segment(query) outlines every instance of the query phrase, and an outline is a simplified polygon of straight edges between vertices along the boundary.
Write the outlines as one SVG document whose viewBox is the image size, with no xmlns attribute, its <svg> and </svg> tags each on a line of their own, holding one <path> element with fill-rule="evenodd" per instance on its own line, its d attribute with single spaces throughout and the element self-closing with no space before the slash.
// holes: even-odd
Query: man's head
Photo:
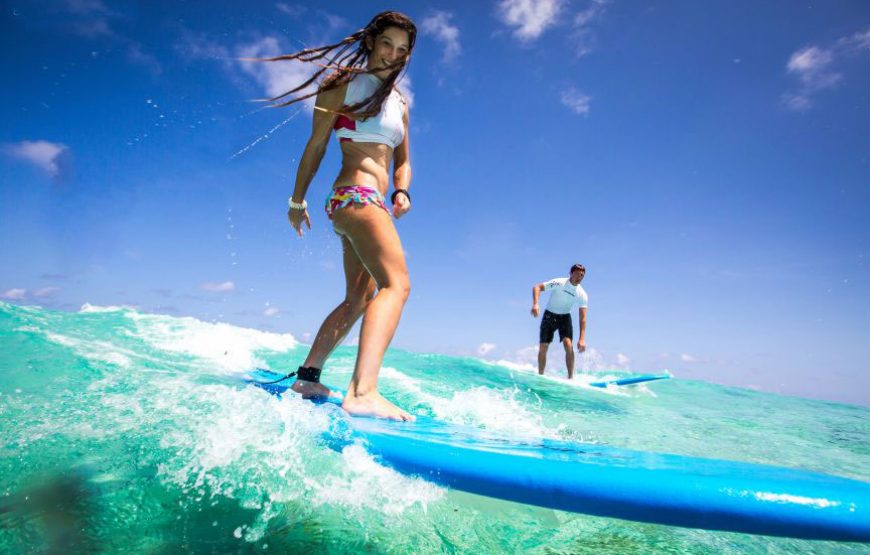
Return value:
<svg viewBox="0 0 870 555">
<path fill-rule="evenodd" d="M 585 276 L 586 271 L 584 266 L 578 263 L 573 265 L 570 269 L 569 276 L 569 281 L 574 285 L 579 284 Z"/>
</svg>

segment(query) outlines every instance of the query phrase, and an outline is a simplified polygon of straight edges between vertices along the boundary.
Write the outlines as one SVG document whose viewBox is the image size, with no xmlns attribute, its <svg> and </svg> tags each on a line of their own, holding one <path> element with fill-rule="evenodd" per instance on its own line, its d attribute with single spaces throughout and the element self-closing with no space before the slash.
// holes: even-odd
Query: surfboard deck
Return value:
<svg viewBox="0 0 870 555">
<path fill-rule="evenodd" d="M 325 443 L 338 450 L 356 440 L 363 440 L 368 450 L 388 465 L 405 474 L 416 475 L 448 487 L 482 495 L 561 510 L 659 524 L 777 536 L 844 541 L 870 541 L 870 483 L 796 469 L 632 450 L 538 438 L 515 438 L 419 416 L 415 422 L 395 422 L 377 419 L 349 417 L 336 407 L 332 407 L 351 433 L 325 434 Z M 293 382 L 265 385 L 257 383 L 277 379 L 281 375 L 258 369 L 246 381 L 280 397 Z M 340 404 L 335 398 L 326 403 Z"/>
</svg>

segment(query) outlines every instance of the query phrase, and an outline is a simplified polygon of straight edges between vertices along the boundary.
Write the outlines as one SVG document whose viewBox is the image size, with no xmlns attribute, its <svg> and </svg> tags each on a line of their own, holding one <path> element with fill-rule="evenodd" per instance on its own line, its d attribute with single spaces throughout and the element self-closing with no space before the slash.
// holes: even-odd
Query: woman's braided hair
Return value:
<svg viewBox="0 0 870 555">
<path fill-rule="evenodd" d="M 320 66 L 319 70 L 305 82 L 291 90 L 269 99 L 275 107 L 287 106 L 346 84 L 358 74 L 371 73 L 366 67 L 370 51 L 369 42 L 373 45 L 376 38 L 388 28 L 395 27 L 407 31 L 409 38 L 408 55 L 386 67 L 392 70 L 389 75 L 369 97 L 351 105 L 344 106 L 339 113 L 355 119 L 363 120 L 378 114 L 404 68 L 414 46 L 417 30 L 412 20 L 401 12 L 385 11 L 377 15 L 363 28 L 335 44 L 314 48 L 305 49 L 293 54 L 259 59 L 268 62 L 291 60 L 313 63 Z M 321 82 L 315 92 L 305 94 L 283 101 L 287 97 L 304 89 L 313 83 L 325 73 L 331 71 Z M 374 71 L 381 71 L 385 68 L 378 68 Z"/>
</svg>

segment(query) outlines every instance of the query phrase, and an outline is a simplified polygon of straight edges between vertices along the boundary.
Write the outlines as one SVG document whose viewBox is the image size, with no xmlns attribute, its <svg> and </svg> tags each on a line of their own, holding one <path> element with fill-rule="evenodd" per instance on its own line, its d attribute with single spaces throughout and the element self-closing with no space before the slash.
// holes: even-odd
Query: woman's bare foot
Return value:
<svg viewBox="0 0 870 555">
<path fill-rule="evenodd" d="M 340 394 L 329 389 L 320 383 L 297 379 L 293 384 L 290 389 L 300 394 L 304 399 L 315 398 L 340 397 Z"/>
<path fill-rule="evenodd" d="M 352 394 L 348 392 L 343 401 L 342 408 L 352 416 L 363 416 L 388 419 L 399 421 L 414 421 L 415 417 L 409 413 L 403 410 L 384 398 L 375 390 L 365 394 Z"/>
</svg>

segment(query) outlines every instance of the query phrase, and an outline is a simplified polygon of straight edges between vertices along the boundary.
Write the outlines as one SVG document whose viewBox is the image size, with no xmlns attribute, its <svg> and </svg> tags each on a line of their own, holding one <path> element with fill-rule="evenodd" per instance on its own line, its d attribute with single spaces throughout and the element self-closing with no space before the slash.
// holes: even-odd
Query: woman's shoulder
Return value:
<svg viewBox="0 0 870 555">
<path fill-rule="evenodd" d="M 398 83 L 394 84 L 392 89 L 392 93 L 403 105 L 409 105 L 408 94 L 404 88 Z"/>
<path fill-rule="evenodd" d="M 317 94 L 315 103 L 317 107 L 333 110 L 337 110 L 343 107 L 348 87 L 348 83 L 343 83 L 333 88 L 321 91 Z"/>
</svg>

